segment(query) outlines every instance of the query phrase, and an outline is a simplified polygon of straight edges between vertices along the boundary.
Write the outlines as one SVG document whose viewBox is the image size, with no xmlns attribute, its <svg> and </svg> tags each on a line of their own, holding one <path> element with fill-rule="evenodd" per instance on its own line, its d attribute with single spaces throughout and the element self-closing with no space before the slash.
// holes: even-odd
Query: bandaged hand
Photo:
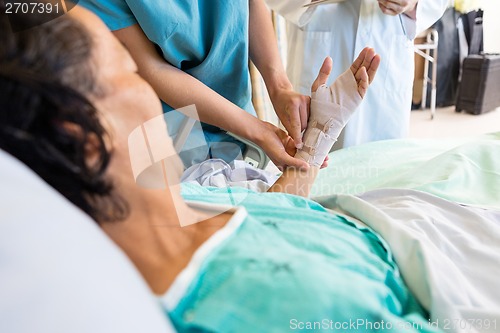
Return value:
<svg viewBox="0 0 500 333">
<path fill-rule="evenodd" d="M 376 55 L 374 50 L 370 48 L 365 48 L 347 71 L 340 75 L 330 87 L 325 85 L 332 68 L 332 59 L 326 57 L 319 74 L 312 87 L 310 114 L 307 127 L 302 138 L 303 146 L 297 150 L 295 157 L 304 160 L 312 166 L 320 167 L 348 121 L 361 102 L 370 84 L 374 78 L 380 62 L 380 56 Z"/>
</svg>

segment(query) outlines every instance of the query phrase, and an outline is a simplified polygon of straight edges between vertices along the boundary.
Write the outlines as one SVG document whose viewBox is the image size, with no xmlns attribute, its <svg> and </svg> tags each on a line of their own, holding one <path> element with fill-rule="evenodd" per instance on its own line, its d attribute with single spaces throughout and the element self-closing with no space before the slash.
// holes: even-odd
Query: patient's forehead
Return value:
<svg viewBox="0 0 500 333">
<path fill-rule="evenodd" d="M 108 79 L 114 76 L 120 75 L 125 72 L 137 72 L 137 66 L 129 54 L 117 39 L 113 35 L 106 26 L 95 14 L 80 6 L 76 6 L 69 14 L 72 18 L 77 20 L 87 29 L 91 36 L 93 41 L 92 60 L 96 67 L 96 76 L 99 81 L 104 82 Z"/>
</svg>

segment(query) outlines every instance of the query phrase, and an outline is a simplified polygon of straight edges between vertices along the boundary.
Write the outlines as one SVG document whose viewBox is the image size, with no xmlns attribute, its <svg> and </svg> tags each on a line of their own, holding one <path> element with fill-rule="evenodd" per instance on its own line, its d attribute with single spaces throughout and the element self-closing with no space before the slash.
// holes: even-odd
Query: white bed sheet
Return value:
<svg viewBox="0 0 500 333">
<path fill-rule="evenodd" d="M 460 205 L 420 191 L 400 189 L 382 189 L 368 192 L 359 196 L 347 195 L 332 195 L 318 200 L 322 205 L 339 213 L 356 223 L 361 221 L 375 230 L 388 242 L 404 278 L 410 289 L 425 308 L 430 312 L 430 321 L 447 332 L 500 332 L 500 212 Z"/>
</svg>

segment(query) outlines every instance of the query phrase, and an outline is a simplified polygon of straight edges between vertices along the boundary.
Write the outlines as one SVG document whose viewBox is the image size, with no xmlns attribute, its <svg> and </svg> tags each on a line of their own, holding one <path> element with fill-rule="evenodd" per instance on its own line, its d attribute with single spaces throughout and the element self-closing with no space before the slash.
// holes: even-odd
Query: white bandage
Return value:
<svg viewBox="0 0 500 333">
<path fill-rule="evenodd" d="M 323 85 L 318 88 L 317 91 L 312 93 L 310 113 L 308 124 L 302 139 L 303 143 L 303 147 L 297 151 L 295 157 L 299 158 L 314 166 L 321 166 L 324 160 L 346 124 L 362 100 L 358 90 L 358 85 L 351 70 L 349 69 L 340 75 L 330 87 Z"/>
</svg>

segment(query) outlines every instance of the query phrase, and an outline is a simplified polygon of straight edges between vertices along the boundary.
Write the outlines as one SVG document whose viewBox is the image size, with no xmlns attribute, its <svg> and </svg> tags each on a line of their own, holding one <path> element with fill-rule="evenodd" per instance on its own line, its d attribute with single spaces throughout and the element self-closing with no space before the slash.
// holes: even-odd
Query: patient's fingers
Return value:
<svg viewBox="0 0 500 333">
<path fill-rule="evenodd" d="M 370 65 L 367 68 L 367 72 L 369 79 L 369 83 L 371 83 L 374 79 L 379 66 L 381 61 L 381 57 L 377 54 L 376 54 L 371 61 Z"/>
<path fill-rule="evenodd" d="M 368 48 L 364 48 L 352 64 L 350 68 L 354 76 L 359 69 L 362 65 L 367 51 L 368 51 Z"/>
<path fill-rule="evenodd" d="M 367 70 L 370 66 L 372 61 L 376 54 L 374 49 L 372 48 L 367 48 L 364 59 L 363 60 L 362 67 L 365 67 Z"/>
<path fill-rule="evenodd" d="M 320 169 L 326 168 L 328 165 L 329 158 L 328 154 L 325 158 L 325 159 L 320 167 Z"/>
<path fill-rule="evenodd" d="M 381 60 L 380 56 L 376 54 L 373 48 L 366 47 L 362 50 L 357 58 L 353 63 L 350 68 L 358 84 L 358 91 L 362 98 L 365 95 L 369 85 L 374 79 L 379 66 Z"/>
<path fill-rule="evenodd" d="M 333 65 L 333 61 L 331 57 L 326 57 L 321 67 L 317 77 L 313 83 L 311 87 L 311 92 L 315 92 L 321 84 L 326 84 L 327 81 L 330 74 L 332 70 Z"/>
<path fill-rule="evenodd" d="M 360 68 L 364 66 L 367 70 L 370 78 L 370 84 L 374 77 L 380 63 L 380 57 L 374 52 L 376 51 L 372 48 L 367 47 L 362 50 L 357 58 L 353 63 L 350 68 L 354 76 Z"/>
<path fill-rule="evenodd" d="M 363 99 L 369 86 L 369 77 L 365 67 L 362 67 L 356 72 L 355 77 L 358 84 L 358 92 Z"/>
<path fill-rule="evenodd" d="M 370 84 L 374 79 L 379 66 L 381 60 L 380 56 L 376 54 L 373 48 L 365 47 L 360 53 L 358 57 L 351 66 L 351 70 L 354 76 L 363 67 L 365 68 L 369 78 L 368 83 Z"/>
</svg>

